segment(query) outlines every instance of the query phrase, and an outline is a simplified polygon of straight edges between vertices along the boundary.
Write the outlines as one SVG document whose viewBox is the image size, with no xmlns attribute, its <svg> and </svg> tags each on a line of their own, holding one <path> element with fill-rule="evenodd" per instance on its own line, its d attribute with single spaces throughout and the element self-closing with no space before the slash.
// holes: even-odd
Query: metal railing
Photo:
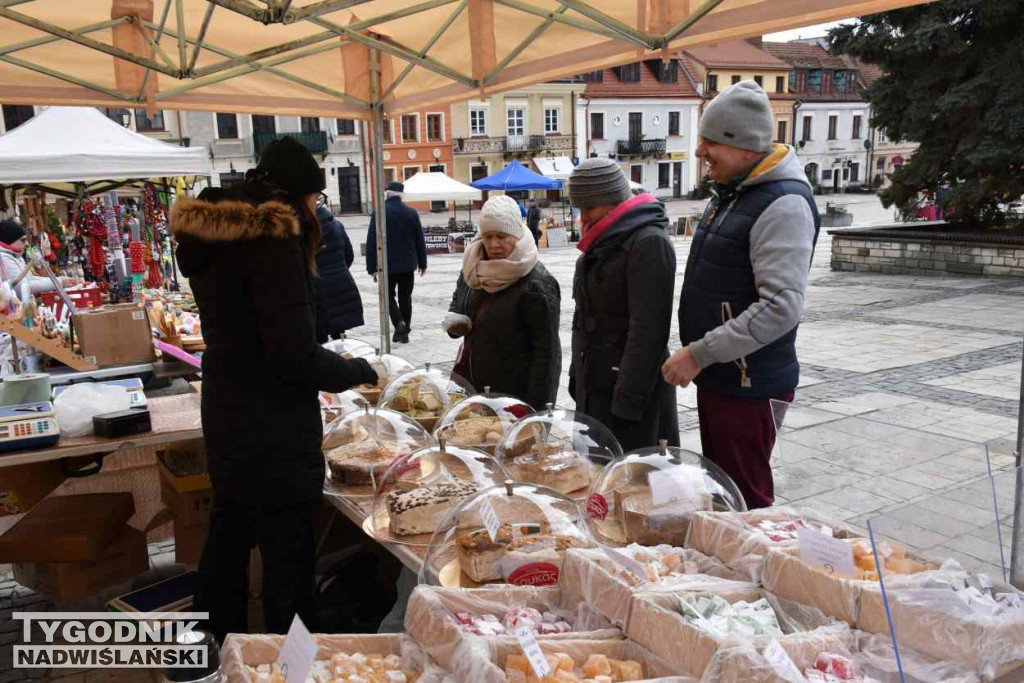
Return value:
<svg viewBox="0 0 1024 683">
<path fill-rule="evenodd" d="M 627 139 L 627 140 L 617 140 L 617 154 L 625 156 L 632 155 L 664 155 L 666 152 L 666 139 Z"/>
<path fill-rule="evenodd" d="M 253 134 L 253 147 L 254 155 L 260 156 L 265 147 L 274 141 L 288 137 L 293 137 L 314 154 L 324 154 L 328 152 L 328 140 L 326 131 L 311 131 L 309 132 L 282 132 L 274 133 L 258 132 Z"/>
</svg>

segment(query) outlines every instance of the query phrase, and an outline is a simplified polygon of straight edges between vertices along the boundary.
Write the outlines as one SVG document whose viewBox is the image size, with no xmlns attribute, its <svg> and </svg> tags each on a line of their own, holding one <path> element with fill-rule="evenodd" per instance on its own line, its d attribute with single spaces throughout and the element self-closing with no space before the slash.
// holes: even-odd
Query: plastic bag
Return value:
<svg viewBox="0 0 1024 683">
<path fill-rule="evenodd" d="M 94 434 L 93 416 L 128 410 L 131 406 L 130 394 L 122 387 L 116 387 L 95 383 L 73 385 L 61 393 L 54 401 L 55 416 L 63 435 L 74 437 Z"/>
</svg>

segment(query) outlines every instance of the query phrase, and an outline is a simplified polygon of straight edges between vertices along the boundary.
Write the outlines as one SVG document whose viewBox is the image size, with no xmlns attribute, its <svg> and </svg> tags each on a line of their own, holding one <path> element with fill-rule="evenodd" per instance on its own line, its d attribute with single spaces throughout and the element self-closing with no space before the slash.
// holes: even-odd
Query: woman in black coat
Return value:
<svg viewBox="0 0 1024 683">
<path fill-rule="evenodd" d="M 316 281 L 316 331 L 317 341 L 322 344 L 332 338 L 339 338 L 347 331 L 364 325 L 361 296 L 350 270 L 354 257 L 353 247 L 344 227 L 333 215 L 328 206 L 320 205 L 315 212 L 322 232 L 321 246 L 316 254 L 318 277 Z"/>
<path fill-rule="evenodd" d="M 207 541 L 200 562 L 196 610 L 210 612 L 210 628 L 216 635 L 247 631 L 248 590 L 247 571 L 251 547 L 260 546 L 265 575 L 263 605 L 268 631 L 285 634 L 296 612 L 309 619 L 313 591 L 315 546 L 313 524 L 314 510 L 322 495 L 325 466 L 321 450 L 322 432 L 318 391 L 338 392 L 378 378 L 365 360 L 345 360 L 316 344 L 314 303 L 315 251 L 320 242 L 319 224 L 313 213 L 317 196 L 324 187 L 322 174 L 311 154 L 291 137 L 268 145 L 257 168 L 247 174 L 247 182 L 229 189 L 209 188 L 196 199 L 180 199 L 171 210 L 171 228 L 179 244 L 177 254 L 183 275 L 188 277 L 199 308 L 207 348 L 203 356 L 202 422 L 215 498 Z"/>
<path fill-rule="evenodd" d="M 559 335 L 560 291 L 558 283 L 537 260 L 537 248 L 521 217 L 518 205 L 509 196 L 496 196 L 486 202 L 480 216 L 480 237 L 468 246 L 454 296 L 443 326 L 451 338 L 465 337 L 455 369 L 480 390 L 488 386 L 492 391 L 513 396 L 538 409 L 556 401 L 561 365 L 561 349 Z"/>
</svg>

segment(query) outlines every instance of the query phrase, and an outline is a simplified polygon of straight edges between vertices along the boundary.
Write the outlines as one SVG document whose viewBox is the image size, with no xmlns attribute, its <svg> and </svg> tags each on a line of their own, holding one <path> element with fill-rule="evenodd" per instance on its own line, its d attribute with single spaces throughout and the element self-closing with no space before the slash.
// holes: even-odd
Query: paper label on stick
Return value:
<svg viewBox="0 0 1024 683">
<path fill-rule="evenodd" d="M 319 647 L 297 614 L 293 620 L 277 660 L 278 665 L 288 683 L 305 683 L 316 657 Z"/>
<path fill-rule="evenodd" d="M 480 501 L 480 508 L 481 518 L 492 542 L 494 542 L 498 533 L 500 526 L 500 522 L 496 513 L 489 499 L 485 498 Z"/>
<path fill-rule="evenodd" d="M 523 626 L 515 629 L 514 633 L 537 678 L 544 678 L 551 675 L 551 669 L 540 647 L 532 630 L 528 627 Z"/>
<path fill-rule="evenodd" d="M 702 474 L 699 479 L 694 477 L 691 472 L 680 469 L 652 471 L 648 473 L 648 483 L 651 489 L 652 505 L 657 506 L 679 500 L 696 500 L 700 494 L 707 491 Z"/>
<path fill-rule="evenodd" d="M 848 577 L 855 577 L 857 573 L 854 558 L 853 547 L 851 543 L 824 535 L 817 530 L 807 529 L 800 529 L 797 533 L 801 560 L 811 565 L 823 568 L 830 573 L 839 574 Z"/>
<path fill-rule="evenodd" d="M 606 546 L 602 546 L 607 557 L 615 564 L 622 569 L 634 575 L 641 580 L 647 580 L 647 574 L 644 565 L 622 553 Z"/>
</svg>

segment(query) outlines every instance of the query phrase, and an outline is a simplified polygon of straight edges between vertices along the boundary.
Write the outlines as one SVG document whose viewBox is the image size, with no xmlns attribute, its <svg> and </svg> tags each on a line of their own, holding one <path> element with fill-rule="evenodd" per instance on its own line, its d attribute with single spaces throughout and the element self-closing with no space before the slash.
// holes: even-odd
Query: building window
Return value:
<svg viewBox="0 0 1024 683">
<path fill-rule="evenodd" d="M 356 135 L 355 125 L 355 121 L 352 119 L 336 118 L 337 135 Z"/>
<path fill-rule="evenodd" d="M 754 76 L 754 78 L 755 83 L 759 86 L 763 88 L 763 76 L 759 75 Z"/>
<path fill-rule="evenodd" d="M 166 129 L 162 110 L 158 110 L 152 117 L 147 116 L 145 108 L 135 108 L 136 131 L 141 132 L 164 132 Z"/>
<path fill-rule="evenodd" d="M 832 181 L 833 172 L 831 169 L 826 169 L 822 171 L 822 181 Z"/>
<path fill-rule="evenodd" d="M 487 110 L 482 108 L 470 109 L 470 130 L 471 136 L 487 136 Z"/>
<path fill-rule="evenodd" d="M 731 84 L 735 84 L 739 83 L 741 79 L 741 75 L 732 75 L 731 78 Z"/>
<path fill-rule="evenodd" d="M 806 80 L 806 90 L 810 92 L 821 92 L 822 76 L 822 70 L 817 69 L 807 71 Z"/>
<path fill-rule="evenodd" d="M 837 115 L 830 115 L 828 119 L 828 140 L 837 140 L 838 117 Z"/>
<path fill-rule="evenodd" d="M 668 136 L 680 136 L 680 112 L 675 111 L 669 112 L 668 125 Z"/>
<path fill-rule="evenodd" d="M 603 83 L 603 70 L 598 70 L 587 73 L 582 76 L 582 81 L 589 83 Z"/>
<path fill-rule="evenodd" d="M 833 75 L 833 86 L 835 92 L 843 93 L 848 92 L 848 88 L 847 71 L 835 71 Z"/>
<path fill-rule="evenodd" d="M 104 114 L 110 119 L 120 125 L 127 127 L 130 125 L 130 111 L 126 108 L 108 108 L 103 109 Z M 8 121 L 7 114 L 7 104 L 4 107 L 5 122 Z M 8 123 L 7 131 L 11 129 L 11 127 Z"/>
<path fill-rule="evenodd" d="M 718 76 L 713 74 L 707 74 L 707 92 L 718 92 Z"/>
<path fill-rule="evenodd" d="M 6 129 L 9 131 L 29 120 L 34 116 L 34 107 L 30 105 L 2 105 L 2 111 Z"/>
<path fill-rule="evenodd" d="M 383 144 L 394 144 L 394 139 L 392 122 L 388 119 L 384 119 L 382 123 L 383 123 Z"/>
<path fill-rule="evenodd" d="M 851 163 L 850 168 L 850 182 L 859 182 L 859 163 Z"/>
<path fill-rule="evenodd" d="M 418 165 L 414 166 L 403 166 L 403 179 L 407 180 L 421 171 L 421 166 Z"/>
<path fill-rule="evenodd" d="M 384 183 L 385 187 L 396 180 L 396 169 L 393 167 L 384 167 Z"/>
<path fill-rule="evenodd" d="M 274 115 L 252 115 L 252 128 L 254 134 L 276 134 L 276 121 Z"/>
<path fill-rule="evenodd" d="M 658 189 L 665 189 L 670 187 L 670 174 L 671 168 L 670 164 L 664 163 L 658 165 Z"/>
<path fill-rule="evenodd" d="M 852 135 L 852 139 L 861 139 L 862 135 L 861 133 L 862 123 L 862 115 L 854 115 L 853 118 Z"/>
<path fill-rule="evenodd" d="M 316 117 L 301 117 L 300 124 L 302 132 L 318 132 L 321 130 L 320 125 L 320 119 Z"/>
<path fill-rule="evenodd" d="M 877 132 L 877 142 L 880 144 L 884 144 L 888 143 L 887 136 L 883 130 L 879 129 Z"/>
<path fill-rule="evenodd" d="M 444 135 L 443 114 L 428 114 L 426 117 L 426 133 L 428 141 L 440 141 L 444 139 Z"/>
<path fill-rule="evenodd" d="M 401 134 L 403 143 L 414 143 L 419 141 L 419 131 L 418 126 L 419 122 L 419 118 L 418 114 L 412 114 L 401 116 Z"/>
<path fill-rule="evenodd" d="M 638 184 L 643 184 L 643 165 L 632 165 L 630 168 L 630 179 L 634 182 Z"/>
<path fill-rule="evenodd" d="M 876 163 L 876 176 L 880 177 L 884 176 L 885 166 L 885 158 L 879 158 Z"/>
<path fill-rule="evenodd" d="M 779 120 L 777 126 L 777 137 L 776 141 L 780 143 L 787 143 L 787 126 L 788 122 L 784 120 Z"/>
<path fill-rule="evenodd" d="M 785 77 L 781 76 L 777 76 L 775 79 L 775 91 L 779 93 L 785 92 Z"/>
<path fill-rule="evenodd" d="M 237 115 L 232 113 L 216 113 L 216 117 L 217 139 L 239 139 L 239 129 Z"/>
<path fill-rule="evenodd" d="M 811 141 L 812 130 L 813 116 L 803 116 L 803 123 L 801 141 Z"/>
<path fill-rule="evenodd" d="M 507 134 L 510 136 L 521 136 L 525 135 L 525 109 L 521 108 L 509 108 L 507 111 Z"/>
<path fill-rule="evenodd" d="M 604 113 L 598 112 L 592 112 L 590 115 L 590 138 L 594 140 L 604 140 Z"/>
<path fill-rule="evenodd" d="M 556 134 L 561 132 L 560 123 L 560 108 L 556 107 L 549 107 L 544 109 L 544 130 L 546 134 Z"/>
<path fill-rule="evenodd" d="M 635 63 L 616 67 L 620 81 L 624 83 L 635 83 L 640 82 L 640 63 Z"/>
<path fill-rule="evenodd" d="M 798 87 L 798 76 L 796 71 L 791 71 L 788 76 L 789 84 L 789 91 L 792 92 L 797 91 Z"/>
</svg>

